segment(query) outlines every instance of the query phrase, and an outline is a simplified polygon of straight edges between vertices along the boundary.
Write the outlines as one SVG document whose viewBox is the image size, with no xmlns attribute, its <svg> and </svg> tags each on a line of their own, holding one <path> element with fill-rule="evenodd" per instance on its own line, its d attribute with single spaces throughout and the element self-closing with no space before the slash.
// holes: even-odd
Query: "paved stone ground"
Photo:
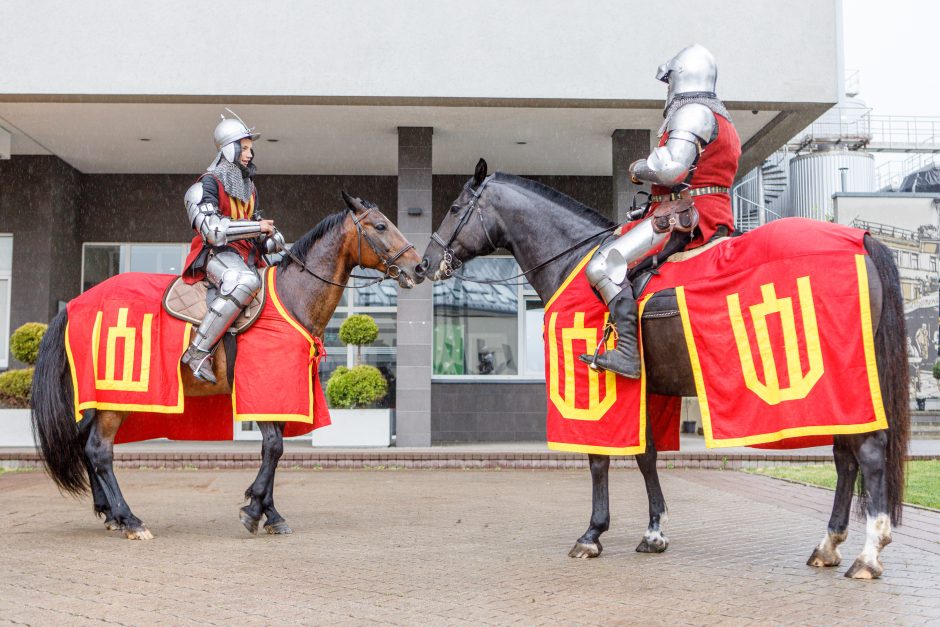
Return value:
<svg viewBox="0 0 940 627">
<path fill-rule="evenodd" d="M 825 528 L 832 492 L 735 472 L 676 470 L 661 473 L 672 517 L 667 532 L 672 544 L 664 555 L 640 555 L 633 550 L 646 524 L 646 501 L 640 474 L 626 469 L 611 472 L 613 528 L 604 536 L 605 553 L 597 560 L 572 560 L 565 554 L 586 525 L 590 509 L 590 480 L 586 471 L 281 471 L 277 487 L 278 507 L 296 530 L 292 537 L 250 536 L 235 518 L 240 495 L 254 475 L 248 471 L 121 471 L 124 494 L 157 537 L 151 542 L 132 542 L 104 528 L 91 514 L 90 501 L 62 497 L 42 472 L 0 474 L 0 535 L 0 623 L 75 624 L 110 622 L 125 624 L 364 624 L 599 624 L 643 622 L 653 624 L 940 624 L 940 513 L 911 509 L 884 555 L 886 576 L 870 583 L 842 577 L 863 542 L 863 527 L 853 522 L 842 568 L 821 570 L 803 565 Z"/>
</svg>

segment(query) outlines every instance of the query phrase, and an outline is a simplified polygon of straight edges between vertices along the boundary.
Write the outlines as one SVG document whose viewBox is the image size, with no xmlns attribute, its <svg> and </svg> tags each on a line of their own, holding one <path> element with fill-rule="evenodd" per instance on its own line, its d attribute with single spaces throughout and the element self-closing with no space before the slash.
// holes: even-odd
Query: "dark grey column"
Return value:
<svg viewBox="0 0 940 627">
<path fill-rule="evenodd" d="M 77 227 L 82 175 L 57 157 L 16 155 L 10 160 L 0 161 L 0 232 L 13 233 L 13 263 L 11 277 L 10 333 L 25 322 L 48 322 L 57 312 L 59 301 L 67 301 L 79 294 L 80 286 L 81 248 Z"/>
<path fill-rule="evenodd" d="M 431 283 L 427 281 L 410 290 L 400 289 L 398 297 L 397 329 L 396 446 L 431 446 L 431 372 L 433 307 Z M 400 127 L 398 147 L 398 212 L 397 225 L 404 235 L 421 251 L 429 240 L 432 229 L 432 127 Z"/>
<path fill-rule="evenodd" d="M 625 220 L 626 212 L 630 208 L 635 192 L 644 188 L 634 184 L 630 179 L 628 168 L 632 161 L 649 156 L 650 146 L 650 131 L 645 129 L 641 130 L 631 129 L 616 129 L 612 135 L 612 154 L 613 218 L 620 222 Z"/>
</svg>

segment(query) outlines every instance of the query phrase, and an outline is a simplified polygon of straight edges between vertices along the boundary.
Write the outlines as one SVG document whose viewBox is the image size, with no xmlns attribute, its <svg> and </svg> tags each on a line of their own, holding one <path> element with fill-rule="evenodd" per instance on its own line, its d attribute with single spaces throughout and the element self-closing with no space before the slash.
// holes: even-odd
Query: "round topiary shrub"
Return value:
<svg viewBox="0 0 940 627">
<path fill-rule="evenodd" d="M 346 344 L 350 344 L 358 346 L 370 344 L 378 338 L 379 330 L 375 320 L 370 316 L 363 314 L 355 314 L 348 317 L 342 324 L 339 330 L 339 339 Z"/>
<path fill-rule="evenodd" d="M 360 365 L 350 369 L 342 365 L 334 371 L 327 382 L 326 391 L 326 396 L 331 407 L 343 409 L 368 407 L 385 397 L 388 391 L 388 383 L 380 371 L 372 365 Z"/>
<path fill-rule="evenodd" d="M 32 322 L 23 325 L 14 331 L 10 339 L 10 351 L 14 358 L 24 363 L 31 365 L 35 364 L 38 357 L 39 348 L 41 340 L 47 328 L 47 324 Z"/>
<path fill-rule="evenodd" d="M 0 399 L 11 405 L 26 407 L 28 403 L 32 382 L 34 369 L 32 368 L 23 369 L 10 370 L 0 374 Z"/>
</svg>

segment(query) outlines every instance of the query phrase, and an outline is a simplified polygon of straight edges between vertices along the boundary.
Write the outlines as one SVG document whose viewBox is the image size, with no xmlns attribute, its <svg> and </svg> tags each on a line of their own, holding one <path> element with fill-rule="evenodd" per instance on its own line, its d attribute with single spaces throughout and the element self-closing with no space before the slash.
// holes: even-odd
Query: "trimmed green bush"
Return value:
<svg viewBox="0 0 940 627">
<path fill-rule="evenodd" d="M 940 380 L 940 361 L 937 361 L 933 366 L 932 370 L 932 374 L 935 379 Z"/>
<path fill-rule="evenodd" d="M 370 344 L 378 338 L 379 330 L 377 325 L 372 317 L 364 314 L 354 314 L 346 319 L 342 324 L 338 334 L 340 340 L 346 344 L 350 344 L 358 346 Z"/>
<path fill-rule="evenodd" d="M 34 368 L 10 370 L 0 374 L 0 399 L 7 401 L 14 405 L 25 406 L 29 399 Z"/>
<path fill-rule="evenodd" d="M 47 328 L 47 324 L 32 322 L 23 325 L 14 331 L 10 339 L 10 350 L 13 357 L 19 361 L 31 365 L 35 364 L 38 357 L 39 348 L 41 340 Z"/>
<path fill-rule="evenodd" d="M 368 407 L 385 397 L 388 391 L 388 383 L 380 371 L 372 365 L 360 365 L 350 369 L 344 366 L 338 367 L 330 377 L 326 387 L 326 395 L 330 406 L 343 409 Z"/>
</svg>

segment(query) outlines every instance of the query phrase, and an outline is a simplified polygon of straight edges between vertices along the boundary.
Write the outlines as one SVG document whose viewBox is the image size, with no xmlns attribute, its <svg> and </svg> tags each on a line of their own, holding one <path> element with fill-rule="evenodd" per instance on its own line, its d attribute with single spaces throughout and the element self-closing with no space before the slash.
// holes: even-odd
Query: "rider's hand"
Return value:
<svg viewBox="0 0 940 627">
<path fill-rule="evenodd" d="M 262 233 L 270 234 L 274 234 L 274 221 L 270 220 L 262 219 L 260 227 Z"/>
<path fill-rule="evenodd" d="M 640 185 L 644 182 L 636 178 L 636 169 L 640 164 L 645 162 L 645 159 L 640 159 L 631 163 L 628 169 L 629 174 L 632 182 L 637 185 Z"/>
<path fill-rule="evenodd" d="M 264 240 L 265 253 L 271 254 L 279 252 L 286 249 L 286 245 L 282 234 L 278 230 Z"/>
</svg>

